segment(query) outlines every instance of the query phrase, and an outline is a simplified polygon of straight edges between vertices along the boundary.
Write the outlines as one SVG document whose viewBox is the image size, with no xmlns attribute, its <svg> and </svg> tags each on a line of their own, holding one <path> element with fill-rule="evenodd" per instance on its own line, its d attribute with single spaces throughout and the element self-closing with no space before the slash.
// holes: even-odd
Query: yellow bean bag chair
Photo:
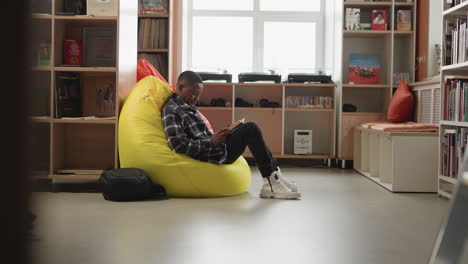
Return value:
<svg viewBox="0 0 468 264">
<path fill-rule="evenodd" d="M 149 175 L 153 182 L 163 185 L 170 197 L 215 197 L 239 195 L 246 192 L 251 182 L 251 172 L 246 160 L 242 156 L 234 164 L 222 165 L 217 165 L 192 159 L 188 156 L 174 152 L 169 148 L 161 115 L 161 109 L 173 93 L 172 89 L 164 82 L 152 76 L 148 76 L 138 82 L 129 95 L 120 113 L 118 140 L 120 163 L 122 168 L 136 167 L 142 169 Z"/>
</svg>

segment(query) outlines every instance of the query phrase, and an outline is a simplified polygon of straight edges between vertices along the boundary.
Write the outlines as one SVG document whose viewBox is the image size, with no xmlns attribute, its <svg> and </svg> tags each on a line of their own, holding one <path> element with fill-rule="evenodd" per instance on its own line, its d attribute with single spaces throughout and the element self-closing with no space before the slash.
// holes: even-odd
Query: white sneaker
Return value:
<svg viewBox="0 0 468 264">
<path fill-rule="evenodd" d="M 263 178 L 264 183 L 261 190 L 260 195 L 261 198 L 266 198 L 287 199 L 297 199 L 301 197 L 301 194 L 298 192 L 294 192 L 289 188 L 281 181 L 279 179 L 278 174 L 274 172 L 271 176 L 267 178 Z"/>
<path fill-rule="evenodd" d="M 276 173 L 278 176 L 280 181 L 284 183 L 291 191 L 296 192 L 298 191 L 298 188 L 294 181 L 290 180 L 282 175 L 280 168 L 278 166 L 278 170 L 272 173 Z"/>
</svg>

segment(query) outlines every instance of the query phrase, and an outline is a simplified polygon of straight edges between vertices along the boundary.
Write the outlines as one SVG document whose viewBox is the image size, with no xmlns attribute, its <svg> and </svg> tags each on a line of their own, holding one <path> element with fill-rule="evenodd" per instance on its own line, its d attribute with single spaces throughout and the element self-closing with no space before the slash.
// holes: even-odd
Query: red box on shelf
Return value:
<svg viewBox="0 0 468 264">
<path fill-rule="evenodd" d="M 64 65 L 82 65 L 83 59 L 83 41 L 81 40 L 65 40 L 64 43 Z"/>
</svg>

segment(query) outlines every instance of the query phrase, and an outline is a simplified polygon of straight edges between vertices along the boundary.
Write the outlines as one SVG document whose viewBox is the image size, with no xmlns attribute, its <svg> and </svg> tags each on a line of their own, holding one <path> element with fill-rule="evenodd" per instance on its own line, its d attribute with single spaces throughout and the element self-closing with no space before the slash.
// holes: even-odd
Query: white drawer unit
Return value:
<svg viewBox="0 0 468 264">
<path fill-rule="evenodd" d="M 390 132 L 360 127 L 356 127 L 354 134 L 354 169 L 366 177 L 393 192 L 437 192 L 438 173 L 437 172 L 438 132 Z"/>
</svg>

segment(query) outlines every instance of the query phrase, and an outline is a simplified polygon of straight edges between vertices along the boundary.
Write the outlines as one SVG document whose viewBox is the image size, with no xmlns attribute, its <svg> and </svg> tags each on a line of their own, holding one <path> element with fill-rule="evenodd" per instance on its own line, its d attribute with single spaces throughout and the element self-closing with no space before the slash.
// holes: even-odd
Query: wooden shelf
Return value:
<svg viewBox="0 0 468 264">
<path fill-rule="evenodd" d="M 39 117 L 30 117 L 30 120 L 34 123 L 50 123 L 52 119 L 48 117 L 47 118 Z"/>
<path fill-rule="evenodd" d="M 50 175 L 46 178 L 50 179 L 54 179 L 73 180 L 97 180 L 99 179 L 101 175 L 93 174 L 74 174 L 76 175 L 71 174 L 67 175 L 68 174 L 53 174 L 55 175 Z"/>
<path fill-rule="evenodd" d="M 442 66 L 441 69 L 443 71 L 457 71 L 468 70 L 468 62 L 462 62 L 464 63 L 459 63 L 455 64 Z M 466 2 L 467 4 L 468 2 L 468 1 Z"/>
<path fill-rule="evenodd" d="M 330 155 L 318 155 L 320 154 L 314 155 L 301 155 L 289 154 L 286 154 L 282 155 L 274 155 L 275 158 L 293 159 L 325 159 L 334 158 Z"/>
<path fill-rule="evenodd" d="M 167 14 L 142 14 L 138 15 L 138 18 L 169 18 L 169 15 Z"/>
<path fill-rule="evenodd" d="M 325 87 L 334 88 L 337 86 L 333 83 L 328 84 L 318 83 L 315 84 L 311 83 L 284 83 L 284 86 L 287 87 L 321 87 Z"/>
<path fill-rule="evenodd" d="M 404 6 L 408 7 L 415 6 L 415 3 L 413 2 L 410 3 L 406 2 L 396 2 L 394 3 L 395 7 L 406 7 Z"/>
<path fill-rule="evenodd" d="M 380 115 L 386 115 L 386 113 L 370 112 L 343 112 L 342 115 L 345 116 L 363 116 Z"/>
<path fill-rule="evenodd" d="M 53 118 L 53 123 L 64 124 L 112 124 L 112 125 L 117 123 L 116 119 L 69 119 L 67 118 L 63 119 L 59 118 L 55 118 L 54 120 Z"/>
<path fill-rule="evenodd" d="M 370 6 L 374 7 L 383 6 L 392 6 L 393 3 L 391 1 L 389 2 L 367 2 L 361 1 L 363 2 L 357 2 L 345 1 L 344 4 L 344 6 L 358 6 L 365 7 Z"/>
<path fill-rule="evenodd" d="M 143 53 L 158 53 L 169 52 L 169 49 L 138 49 L 138 52 Z"/>
<path fill-rule="evenodd" d="M 343 84 L 343 88 L 378 88 L 387 89 L 391 87 L 389 84 Z"/>
<path fill-rule="evenodd" d="M 51 19 L 54 17 L 50 14 L 34 13 L 32 15 L 33 20 L 34 19 L 43 19 L 48 20 L 46 19 Z"/>
<path fill-rule="evenodd" d="M 200 110 L 206 111 L 206 110 L 210 111 L 214 110 L 219 111 L 231 111 L 234 109 L 231 107 L 197 107 L 199 111 Z"/>
<path fill-rule="evenodd" d="M 276 111 L 282 111 L 282 107 L 273 108 L 259 107 L 235 107 L 236 110 L 240 110 L 241 111 L 245 110 L 258 111 L 271 111 L 269 112 Z"/>
<path fill-rule="evenodd" d="M 454 184 L 456 184 L 458 180 L 454 178 L 449 177 L 440 175 L 439 178 L 439 180 L 444 180 L 442 181 L 448 182 Z"/>
<path fill-rule="evenodd" d="M 285 111 L 288 112 L 334 112 L 334 109 L 315 109 L 299 108 L 285 108 Z"/>
<path fill-rule="evenodd" d="M 257 82 L 253 82 L 251 83 L 234 83 L 235 86 L 240 86 L 244 87 L 249 86 L 273 86 L 277 87 L 285 85 L 282 83 L 265 83 Z"/>
<path fill-rule="evenodd" d="M 391 35 L 392 31 L 388 30 L 344 30 L 343 32 L 345 37 L 380 37 L 384 36 Z"/>
<path fill-rule="evenodd" d="M 468 127 L 468 122 L 460 122 L 452 121 L 440 120 L 440 125 L 452 126 L 461 127 Z"/>
<path fill-rule="evenodd" d="M 32 69 L 34 71 L 51 71 L 52 69 L 52 67 L 50 66 L 33 66 Z"/>
<path fill-rule="evenodd" d="M 57 66 L 59 67 L 54 67 L 55 72 L 56 71 L 69 72 L 116 72 L 116 67 L 79 67 L 69 66 L 71 67 L 65 66 Z"/>
<path fill-rule="evenodd" d="M 464 2 L 462 3 L 457 5 L 442 12 L 442 15 L 445 16 L 451 16 L 466 15 L 468 8 L 468 2 Z"/>
<path fill-rule="evenodd" d="M 63 15 L 56 15 L 53 17 L 57 20 L 66 20 L 85 21 L 117 21 L 118 17 L 116 16 L 99 16 L 79 15 L 69 15 L 71 16 Z"/>
<path fill-rule="evenodd" d="M 236 83 L 232 83 L 220 82 L 203 82 L 203 85 L 206 86 L 232 86 L 236 85 Z"/>
<path fill-rule="evenodd" d="M 396 30 L 394 31 L 393 31 L 395 35 L 410 35 L 414 34 L 414 31 L 400 31 Z"/>
</svg>

